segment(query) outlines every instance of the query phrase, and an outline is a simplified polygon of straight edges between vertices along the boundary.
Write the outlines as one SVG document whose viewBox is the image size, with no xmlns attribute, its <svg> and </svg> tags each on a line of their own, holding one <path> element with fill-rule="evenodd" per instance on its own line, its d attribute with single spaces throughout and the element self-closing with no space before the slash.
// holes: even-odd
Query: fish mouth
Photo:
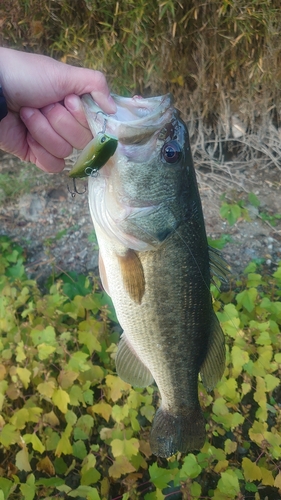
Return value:
<svg viewBox="0 0 281 500">
<path fill-rule="evenodd" d="M 117 137 L 120 142 L 127 143 L 145 140 L 161 129 L 171 118 L 173 111 L 173 98 L 171 94 L 148 98 L 144 98 L 137 96 L 130 98 L 112 95 L 117 107 L 116 113 L 111 115 L 105 114 L 95 102 L 90 94 L 85 94 L 81 98 L 89 126 L 94 136 L 101 131 L 110 133 Z"/>
</svg>

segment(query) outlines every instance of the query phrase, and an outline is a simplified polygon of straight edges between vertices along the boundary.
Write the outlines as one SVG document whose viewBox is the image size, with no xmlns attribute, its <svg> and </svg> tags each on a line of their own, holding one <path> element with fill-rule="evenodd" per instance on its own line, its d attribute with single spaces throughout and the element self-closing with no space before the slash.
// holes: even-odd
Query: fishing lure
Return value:
<svg viewBox="0 0 281 500">
<path fill-rule="evenodd" d="M 69 177 L 74 178 L 83 178 L 94 174 L 105 165 L 109 158 L 115 153 L 118 143 L 118 139 L 114 136 L 103 132 L 99 132 L 87 145 L 83 150 L 77 161 L 69 173 Z"/>
</svg>

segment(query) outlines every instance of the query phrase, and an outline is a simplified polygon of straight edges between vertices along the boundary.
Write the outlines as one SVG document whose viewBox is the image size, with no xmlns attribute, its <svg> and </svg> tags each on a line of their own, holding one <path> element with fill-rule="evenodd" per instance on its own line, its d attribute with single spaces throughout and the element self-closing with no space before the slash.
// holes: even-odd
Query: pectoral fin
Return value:
<svg viewBox="0 0 281 500">
<path fill-rule="evenodd" d="M 128 293 L 132 300 L 141 305 L 142 298 L 144 294 L 145 290 L 145 279 L 142 264 L 137 254 L 134 250 L 129 249 L 124 256 L 118 256 L 118 259 L 122 277 L 123 283 L 125 289 Z"/>
<path fill-rule="evenodd" d="M 102 258 L 100 251 L 99 253 L 99 272 L 103 288 L 110 297 L 110 295 L 108 283 L 106 271 L 103 259 Z"/>
<path fill-rule="evenodd" d="M 121 379 L 130 384 L 137 387 L 145 387 L 152 384 L 154 380 L 149 370 L 142 362 L 130 344 L 124 332 L 118 345 L 118 349 L 115 361 L 116 367 L 117 372 Z"/>
<path fill-rule="evenodd" d="M 224 334 L 220 326 L 218 319 L 214 313 L 213 317 L 211 334 L 210 336 L 208 350 L 206 357 L 201 367 L 200 372 L 203 383 L 205 387 L 209 390 L 213 389 L 217 383 L 221 378 L 224 372 L 225 366 L 225 341 Z"/>
</svg>

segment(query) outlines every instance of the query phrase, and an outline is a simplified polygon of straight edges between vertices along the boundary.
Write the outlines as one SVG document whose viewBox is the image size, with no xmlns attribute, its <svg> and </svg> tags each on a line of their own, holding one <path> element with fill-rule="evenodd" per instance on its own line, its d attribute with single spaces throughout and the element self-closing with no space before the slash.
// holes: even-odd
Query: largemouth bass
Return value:
<svg viewBox="0 0 281 500">
<path fill-rule="evenodd" d="M 224 336 L 212 306 L 212 298 L 210 292 L 211 264 L 219 275 L 224 272 L 220 258 L 215 252 L 211 263 L 199 193 L 191 153 L 187 128 L 173 104 L 171 95 L 145 99 L 139 97 L 125 98 L 114 96 L 118 112 L 111 116 L 104 115 L 89 95 L 81 97 L 93 136 L 101 130 L 106 118 L 106 131 L 118 138 L 117 151 L 100 170 L 96 178 L 89 178 L 89 203 L 99 245 L 99 267 L 103 286 L 113 301 L 119 322 L 123 329 L 116 357 L 117 372 L 123 380 L 135 386 L 143 387 L 156 382 L 161 396 L 161 405 L 154 418 L 150 438 L 152 453 L 166 458 L 178 451 L 185 452 L 203 447 L 205 439 L 205 423 L 198 397 L 198 373 L 207 389 L 212 389 L 223 374 L 225 363 Z"/>
</svg>

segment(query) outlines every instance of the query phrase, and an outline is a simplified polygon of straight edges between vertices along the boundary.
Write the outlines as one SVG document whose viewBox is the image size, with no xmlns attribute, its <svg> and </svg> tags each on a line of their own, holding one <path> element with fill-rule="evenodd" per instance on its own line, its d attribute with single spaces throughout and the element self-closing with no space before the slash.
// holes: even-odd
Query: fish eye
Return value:
<svg viewBox="0 0 281 500">
<path fill-rule="evenodd" d="M 162 147 L 162 156 L 164 160 L 168 163 L 174 163 L 178 162 L 181 157 L 182 153 L 182 150 L 180 146 L 177 141 L 170 141 Z"/>
</svg>

